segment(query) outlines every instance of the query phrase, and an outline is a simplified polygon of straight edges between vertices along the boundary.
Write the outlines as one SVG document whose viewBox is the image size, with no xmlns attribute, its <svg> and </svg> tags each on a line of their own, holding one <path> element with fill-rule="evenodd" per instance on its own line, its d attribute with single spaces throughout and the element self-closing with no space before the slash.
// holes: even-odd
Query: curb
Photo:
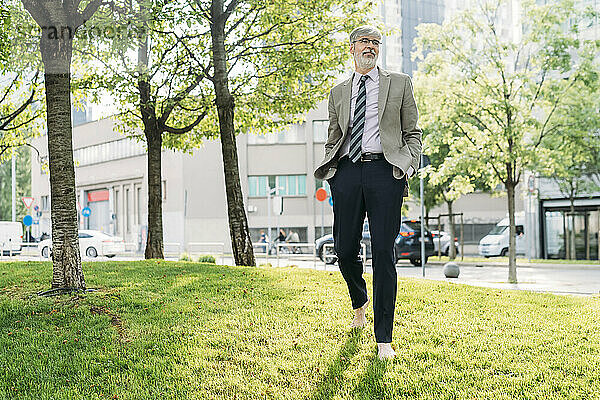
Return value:
<svg viewBox="0 0 600 400">
<path fill-rule="evenodd" d="M 569 264 L 567 263 L 563 264 L 521 263 L 517 262 L 517 268 L 528 268 L 551 269 L 563 269 L 567 268 L 572 269 L 600 269 L 600 264 Z M 507 268 L 508 264 L 501 263 L 487 262 L 460 261 L 458 258 L 453 261 L 457 263 L 461 266 L 482 267 L 502 267 Z M 426 265 L 444 266 L 447 261 L 438 261 L 429 259 Z"/>
</svg>

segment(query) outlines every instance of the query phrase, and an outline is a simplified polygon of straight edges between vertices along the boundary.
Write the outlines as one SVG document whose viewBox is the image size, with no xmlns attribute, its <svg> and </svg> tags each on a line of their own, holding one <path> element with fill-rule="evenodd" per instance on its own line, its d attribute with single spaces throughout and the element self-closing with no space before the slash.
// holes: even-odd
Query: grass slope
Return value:
<svg viewBox="0 0 600 400">
<path fill-rule="evenodd" d="M 377 360 L 372 327 L 372 310 L 368 314 L 370 328 L 352 332 L 346 328 L 351 316 L 346 287 L 339 273 L 293 269 L 243 268 L 181 262 L 147 261 L 83 264 L 88 287 L 100 289 L 79 297 L 39 298 L 33 293 L 46 288 L 51 277 L 50 263 L 0 263 L 0 399 L 386 399 L 599 399 L 600 387 L 600 299 L 561 296 L 489 289 L 424 280 L 400 279 L 398 293 L 393 343 L 400 357 L 388 364 Z M 372 276 L 365 275 L 370 287 Z"/>
</svg>

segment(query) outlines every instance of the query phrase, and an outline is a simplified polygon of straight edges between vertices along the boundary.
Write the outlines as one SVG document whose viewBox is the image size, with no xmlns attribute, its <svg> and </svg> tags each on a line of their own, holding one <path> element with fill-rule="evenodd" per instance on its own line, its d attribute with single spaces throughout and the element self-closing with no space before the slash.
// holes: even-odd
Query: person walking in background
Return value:
<svg viewBox="0 0 600 400">
<path fill-rule="evenodd" d="M 279 231 L 279 234 L 277 240 L 279 242 L 285 242 L 286 240 L 286 233 L 284 229 L 282 227 Z"/>
<path fill-rule="evenodd" d="M 288 235 L 286 239 L 286 242 L 291 243 L 299 243 L 300 241 L 298 233 L 292 230 L 290 230 Z M 288 249 L 291 253 L 299 253 L 301 252 L 299 247 L 297 246 L 289 246 Z"/>
<path fill-rule="evenodd" d="M 273 254 L 277 252 L 277 247 L 279 243 L 284 243 L 286 240 L 286 233 L 284 229 L 280 228 L 278 235 L 275 240 L 275 241 L 271 243 L 271 249 L 270 254 Z"/>
<path fill-rule="evenodd" d="M 269 242 L 269 238 L 267 234 L 266 234 L 264 230 L 260 230 L 260 235 L 258 243 L 267 243 Z M 261 246 L 263 247 L 261 251 L 267 252 L 268 250 L 265 246 Z"/>
<path fill-rule="evenodd" d="M 418 168 L 421 150 L 421 130 L 417 125 L 418 113 L 410 77 L 406 74 L 387 71 L 375 66 L 383 39 L 380 30 L 370 26 L 360 26 L 350 33 L 350 51 L 354 58 L 355 71 L 352 76 L 332 89 L 329 96 L 329 125 L 324 158 L 313 173 L 316 179 L 326 179 L 331 188 L 334 217 L 333 227 L 334 245 L 340 270 L 347 284 L 354 313 L 351 328 L 360 328 L 366 326 L 366 311 L 370 302 L 364 278 L 362 261 L 359 256 L 363 222 L 366 213 L 369 221 L 372 251 L 374 328 L 379 358 L 388 359 L 396 356 L 391 344 L 397 285 L 394 252 L 394 241 L 400 229 L 403 198 L 408 195 L 407 179 L 415 174 Z"/>
<path fill-rule="evenodd" d="M 265 243 L 266 241 L 266 235 L 264 230 L 260 230 L 259 243 Z"/>
</svg>

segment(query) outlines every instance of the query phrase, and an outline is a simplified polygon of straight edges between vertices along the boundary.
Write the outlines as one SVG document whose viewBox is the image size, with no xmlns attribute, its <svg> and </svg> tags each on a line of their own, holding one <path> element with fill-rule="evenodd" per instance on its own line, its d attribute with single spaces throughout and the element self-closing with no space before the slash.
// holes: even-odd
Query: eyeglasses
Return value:
<svg viewBox="0 0 600 400">
<path fill-rule="evenodd" d="M 367 45 L 371 43 L 375 46 L 377 47 L 382 43 L 378 40 L 374 39 L 373 40 L 366 38 L 361 38 L 361 39 L 353 41 L 353 43 L 354 43 L 358 42 L 362 44 Z"/>
</svg>

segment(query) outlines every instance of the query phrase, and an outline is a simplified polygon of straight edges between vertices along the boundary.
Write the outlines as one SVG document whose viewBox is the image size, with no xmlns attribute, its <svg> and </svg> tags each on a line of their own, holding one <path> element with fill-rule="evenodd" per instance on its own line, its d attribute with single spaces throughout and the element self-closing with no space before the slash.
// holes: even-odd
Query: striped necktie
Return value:
<svg viewBox="0 0 600 400">
<path fill-rule="evenodd" d="M 349 158 L 353 163 L 359 160 L 361 156 L 362 144 L 362 138 L 364 129 L 366 106 L 366 87 L 365 82 L 368 76 L 364 75 L 360 79 L 358 94 L 356 101 L 352 128 L 350 140 Z"/>
</svg>

